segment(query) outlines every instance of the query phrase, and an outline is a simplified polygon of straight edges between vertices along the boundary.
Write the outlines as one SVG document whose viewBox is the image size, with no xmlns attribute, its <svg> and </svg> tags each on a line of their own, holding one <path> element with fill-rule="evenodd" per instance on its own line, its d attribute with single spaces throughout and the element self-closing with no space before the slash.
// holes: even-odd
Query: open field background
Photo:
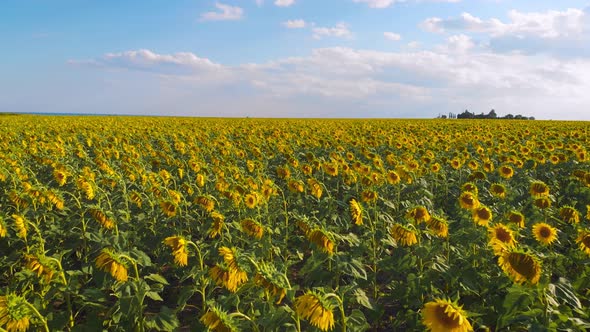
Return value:
<svg viewBox="0 0 590 332">
<path fill-rule="evenodd" d="M 140 331 L 148 330 L 285 331 L 339 330 L 410 331 L 428 328 L 434 331 L 530 331 L 557 330 L 582 331 L 590 327 L 590 211 L 589 122 L 430 120 L 335 120 L 24 116 L 0 116 L 0 318 L 0 327 L 7 330 Z"/>
</svg>

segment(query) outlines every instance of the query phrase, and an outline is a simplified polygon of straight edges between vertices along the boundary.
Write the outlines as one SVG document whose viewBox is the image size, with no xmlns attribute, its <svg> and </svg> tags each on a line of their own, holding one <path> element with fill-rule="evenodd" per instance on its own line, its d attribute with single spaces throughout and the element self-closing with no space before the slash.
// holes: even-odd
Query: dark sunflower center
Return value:
<svg viewBox="0 0 590 332">
<path fill-rule="evenodd" d="M 540 236 L 543 238 L 549 238 L 551 235 L 551 231 L 550 229 L 546 227 L 542 227 L 539 231 Z"/>
<path fill-rule="evenodd" d="M 587 236 L 583 237 L 582 242 L 587 248 L 590 248 L 590 235 L 585 235 Z"/>
<path fill-rule="evenodd" d="M 441 324 L 450 329 L 452 328 L 456 328 L 460 326 L 459 316 L 450 316 L 448 312 L 447 314 L 445 311 L 446 305 L 439 305 L 436 310 L 436 315 L 437 319 Z"/>
<path fill-rule="evenodd" d="M 496 238 L 501 241 L 505 243 L 511 242 L 512 238 L 511 234 L 509 232 L 502 228 L 500 228 L 496 230 Z"/>
<path fill-rule="evenodd" d="M 532 279 L 536 274 L 536 265 L 533 259 L 527 255 L 516 253 L 512 253 L 509 257 L 509 261 L 512 268 L 518 273 L 528 279 Z"/>
<path fill-rule="evenodd" d="M 480 209 L 482 210 L 478 210 L 477 213 L 478 217 L 483 220 L 488 220 L 490 217 L 490 213 L 485 209 Z"/>
</svg>

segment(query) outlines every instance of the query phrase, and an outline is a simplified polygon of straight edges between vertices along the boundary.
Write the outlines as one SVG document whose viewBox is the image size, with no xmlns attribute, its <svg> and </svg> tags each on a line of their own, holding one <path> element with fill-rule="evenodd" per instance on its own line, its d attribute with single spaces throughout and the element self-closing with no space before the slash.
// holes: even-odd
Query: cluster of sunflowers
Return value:
<svg viewBox="0 0 590 332">
<path fill-rule="evenodd" d="M 172 331 L 177 330 L 249 331 L 308 331 L 425 330 L 436 331 L 562 330 L 581 331 L 590 328 L 590 266 L 590 165 L 587 123 L 518 121 L 221 119 L 125 117 L 59 117 L 23 115 L 0 117 L 0 246 L 5 255 L 0 262 L 0 329 L 9 331 L 46 330 Z"/>
</svg>

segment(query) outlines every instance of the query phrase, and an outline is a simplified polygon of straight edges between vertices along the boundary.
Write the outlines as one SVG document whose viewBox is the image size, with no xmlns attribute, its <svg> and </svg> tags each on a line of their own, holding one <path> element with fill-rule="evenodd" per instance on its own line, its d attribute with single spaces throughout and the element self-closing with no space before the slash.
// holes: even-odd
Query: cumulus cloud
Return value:
<svg viewBox="0 0 590 332">
<path fill-rule="evenodd" d="M 396 113 L 389 116 L 412 115 L 430 117 L 439 113 L 460 112 L 466 108 L 478 112 L 485 112 L 494 107 L 500 114 L 520 113 L 541 118 L 562 118 L 567 115 L 562 110 L 568 109 L 567 116 L 581 118 L 590 105 L 590 59 L 566 59 L 543 55 L 532 55 L 512 53 L 495 53 L 477 46 L 468 35 L 450 35 L 445 44 L 431 50 L 417 50 L 407 49 L 396 52 L 387 52 L 340 47 L 333 47 L 316 49 L 306 56 L 280 58 L 273 61 L 227 66 L 190 53 L 161 54 L 146 50 L 111 53 L 95 59 L 70 62 L 74 64 L 105 68 L 124 69 L 128 72 L 147 73 L 166 78 L 166 84 L 177 84 L 173 91 L 185 90 L 215 99 L 207 102 L 219 109 L 231 106 L 256 109 L 261 107 L 270 111 L 270 105 L 284 112 L 281 116 L 301 116 L 303 107 L 314 116 L 384 116 L 388 110 L 404 109 L 411 114 Z M 271 116 L 277 113 L 258 113 L 248 112 L 250 116 Z M 334 115 L 328 110 L 338 109 L 342 112 Z M 228 105 L 225 100 L 232 100 L 234 104 Z M 208 104 L 199 100 L 199 105 Z"/>
<path fill-rule="evenodd" d="M 537 12 L 523 13 L 512 9 L 508 14 L 509 22 L 505 23 L 496 18 L 492 18 L 485 20 L 467 13 L 462 13 L 459 17 L 443 18 L 435 17 L 429 18 L 421 23 L 422 28 L 428 31 L 440 33 L 451 30 L 459 30 L 480 33 L 485 33 L 495 37 L 510 35 L 521 37 L 532 36 L 548 39 L 578 37 L 584 34 L 588 27 L 589 18 L 587 13 L 583 10 L 571 8 L 563 11 L 558 11 L 552 10 L 542 13 Z"/>
<path fill-rule="evenodd" d="M 277 0 L 273 3 L 277 6 L 282 7 L 288 7 L 294 4 L 295 2 L 295 0 Z"/>
<path fill-rule="evenodd" d="M 291 29 L 295 29 L 304 28 L 306 27 L 306 23 L 304 20 L 300 19 L 295 19 L 297 20 L 289 20 L 282 23 L 283 25 L 284 26 Z"/>
<path fill-rule="evenodd" d="M 216 3 L 215 6 L 219 11 L 212 11 L 201 14 L 201 21 L 211 21 L 232 20 L 238 20 L 242 18 L 244 13 L 243 9 L 236 6 L 232 6 L 220 3 Z"/>
<path fill-rule="evenodd" d="M 390 32 L 384 32 L 383 34 L 386 39 L 393 41 L 397 41 L 401 40 L 401 35 L 396 33 Z"/>
<path fill-rule="evenodd" d="M 408 0 L 353 0 L 353 2 L 358 3 L 365 3 L 371 8 L 375 8 L 380 9 L 387 8 L 396 3 L 397 2 L 405 2 Z M 461 1 L 462 0 L 413 0 L 416 2 L 436 2 L 457 3 Z"/>
<path fill-rule="evenodd" d="M 313 28 L 313 38 L 317 39 L 321 39 L 325 37 L 352 38 L 352 33 L 349 29 L 347 23 L 339 23 L 332 27 L 317 27 Z"/>
</svg>

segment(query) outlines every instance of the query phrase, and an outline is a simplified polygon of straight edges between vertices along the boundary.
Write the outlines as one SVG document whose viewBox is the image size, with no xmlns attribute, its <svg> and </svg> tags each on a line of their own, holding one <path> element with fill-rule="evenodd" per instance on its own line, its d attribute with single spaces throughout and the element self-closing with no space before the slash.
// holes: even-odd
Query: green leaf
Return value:
<svg viewBox="0 0 590 332">
<path fill-rule="evenodd" d="M 165 278 L 159 274 L 151 274 L 145 277 L 144 278 L 144 279 L 149 280 L 165 285 L 169 285 L 169 284 Z"/>
<path fill-rule="evenodd" d="M 149 330 L 166 331 L 172 331 L 180 326 L 179 321 L 174 311 L 166 306 L 162 306 L 161 310 L 158 314 L 146 321 L 146 326 Z"/>
<path fill-rule="evenodd" d="M 354 309 L 346 318 L 347 331 L 352 332 L 359 332 L 366 331 L 371 327 L 367 322 L 365 315 L 359 309 Z"/>
<path fill-rule="evenodd" d="M 354 290 L 353 295 L 354 295 L 357 302 L 358 303 L 363 306 L 367 308 L 372 310 L 373 306 L 366 294 L 366 292 L 362 289 L 358 288 Z"/>
</svg>

